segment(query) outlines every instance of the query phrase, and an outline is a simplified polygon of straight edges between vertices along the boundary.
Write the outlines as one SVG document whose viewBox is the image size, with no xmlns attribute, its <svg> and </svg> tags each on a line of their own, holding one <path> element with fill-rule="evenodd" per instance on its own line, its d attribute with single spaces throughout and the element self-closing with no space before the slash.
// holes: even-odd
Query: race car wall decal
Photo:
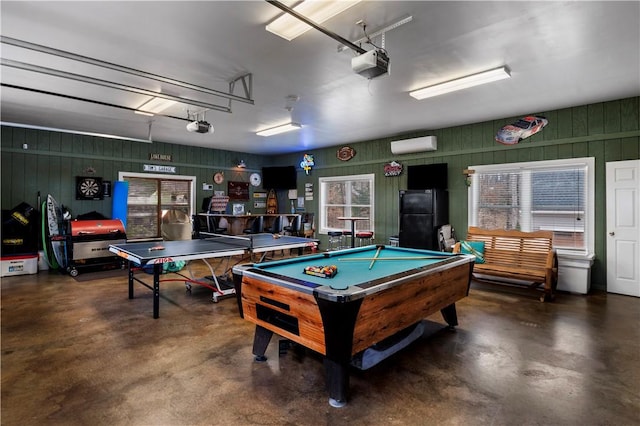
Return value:
<svg viewBox="0 0 640 426">
<path fill-rule="evenodd" d="M 548 124 L 548 120 L 544 117 L 540 116 L 526 116 L 511 124 L 505 126 L 500 129 L 496 135 L 495 140 L 499 143 L 507 145 L 512 145 L 516 144 L 522 140 L 529 137 L 543 129 Z"/>
</svg>

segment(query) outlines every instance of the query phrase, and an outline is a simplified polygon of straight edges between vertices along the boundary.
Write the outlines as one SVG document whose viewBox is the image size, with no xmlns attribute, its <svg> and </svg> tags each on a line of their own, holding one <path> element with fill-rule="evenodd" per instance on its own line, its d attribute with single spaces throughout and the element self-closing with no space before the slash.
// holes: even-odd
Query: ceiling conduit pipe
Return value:
<svg viewBox="0 0 640 426">
<path fill-rule="evenodd" d="M 228 107 L 212 104 L 191 99 L 152 91 L 109 81 L 63 71 L 3 58 L 1 61 L 1 65 L 24 70 L 41 73 L 82 82 L 144 95 L 157 97 L 191 105 L 198 106 L 209 109 L 230 113 L 231 111 Z"/>
<path fill-rule="evenodd" d="M 174 85 L 203 93 L 253 105 L 254 101 L 251 98 L 251 93 L 247 91 L 247 98 L 244 97 L 211 89 L 190 83 L 161 76 L 151 73 L 85 56 L 57 49 L 4 36 L 0 36 L 0 42 L 18 47 L 56 56 L 105 68 L 149 79 Z"/>
<path fill-rule="evenodd" d="M 103 106 L 121 109 L 134 112 L 138 110 L 138 108 L 129 107 L 101 101 L 69 95 L 38 89 L 21 86 L 5 83 L 0 83 L 0 87 L 4 87 L 19 90 L 59 97 L 72 100 L 90 103 Z M 161 113 L 154 113 L 154 116 L 159 116 L 188 122 L 193 121 L 188 118 L 175 116 Z"/>
</svg>

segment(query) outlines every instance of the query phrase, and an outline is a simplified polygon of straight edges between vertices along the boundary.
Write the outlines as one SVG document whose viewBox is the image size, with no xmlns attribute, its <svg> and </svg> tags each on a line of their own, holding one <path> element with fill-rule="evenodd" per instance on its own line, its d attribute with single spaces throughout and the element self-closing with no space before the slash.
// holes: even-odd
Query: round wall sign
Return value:
<svg viewBox="0 0 640 426">
<path fill-rule="evenodd" d="M 219 184 L 221 184 L 224 180 L 224 174 L 221 172 L 216 172 L 213 177 L 214 183 Z"/>
<path fill-rule="evenodd" d="M 337 158 L 342 161 L 347 161 L 354 157 L 355 155 L 355 150 L 350 147 L 346 146 L 341 148 L 337 151 Z"/>
</svg>

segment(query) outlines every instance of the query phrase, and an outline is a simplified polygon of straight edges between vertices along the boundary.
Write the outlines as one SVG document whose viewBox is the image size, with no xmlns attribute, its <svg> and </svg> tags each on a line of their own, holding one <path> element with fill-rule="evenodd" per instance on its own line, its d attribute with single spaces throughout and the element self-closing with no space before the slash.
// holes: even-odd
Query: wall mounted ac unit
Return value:
<svg viewBox="0 0 640 426">
<path fill-rule="evenodd" d="M 401 154 L 421 152 L 430 151 L 435 151 L 437 148 L 437 140 L 436 136 L 427 136 L 423 137 L 401 140 L 391 142 L 391 152 L 394 154 Z"/>
</svg>

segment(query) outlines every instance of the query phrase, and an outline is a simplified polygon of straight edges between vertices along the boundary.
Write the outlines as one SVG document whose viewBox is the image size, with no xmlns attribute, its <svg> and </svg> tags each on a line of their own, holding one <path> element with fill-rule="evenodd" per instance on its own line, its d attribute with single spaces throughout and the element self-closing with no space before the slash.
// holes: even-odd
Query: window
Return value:
<svg viewBox="0 0 640 426">
<path fill-rule="evenodd" d="M 365 175 L 319 178 L 320 192 L 319 233 L 326 233 L 330 231 L 349 229 L 350 225 L 343 220 L 337 218 L 342 216 L 369 217 L 368 221 L 358 221 L 356 229 L 373 231 L 374 215 L 374 173 Z"/>
<path fill-rule="evenodd" d="M 127 205 L 127 225 L 126 229 L 127 239 L 140 239 L 161 238 L 161 218 L 170 210 L 177 210 L 186 214 L 190 217 L 194 213 L 195 177 L 189 176 L 170 176 L 164 175 L 120 172 L 118 179 L 129 182 Z"/>
<path fill-rule="evenodd" d="M 471 184 L 469 192 L 469 225 L 492 229 L 515 229 L 525 231 L 548 230 L 554 231 L 554 247 L 587 253 L 594 251 L 594 158 L 577 158 L 573 159 L 469 167 L 476 172 L 471 175 Z"/>
</svg>

